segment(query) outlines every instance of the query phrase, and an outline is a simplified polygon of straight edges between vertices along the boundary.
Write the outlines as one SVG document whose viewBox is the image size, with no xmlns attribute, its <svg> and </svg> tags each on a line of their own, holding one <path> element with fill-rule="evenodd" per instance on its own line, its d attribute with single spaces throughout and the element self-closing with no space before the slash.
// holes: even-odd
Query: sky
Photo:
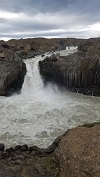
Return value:
<svg viewBox="0 0 100 177">
<path fill-rule="evenodd" d="M 66 37 L 87 38 L 94 37 L 100 37 L 100 0 L 0 0 L 0 39 L 6 40 L 14 38 L 21 38 L 40 37 L 53 38 L 57 37 L 61 38 Z"/>
</svg>

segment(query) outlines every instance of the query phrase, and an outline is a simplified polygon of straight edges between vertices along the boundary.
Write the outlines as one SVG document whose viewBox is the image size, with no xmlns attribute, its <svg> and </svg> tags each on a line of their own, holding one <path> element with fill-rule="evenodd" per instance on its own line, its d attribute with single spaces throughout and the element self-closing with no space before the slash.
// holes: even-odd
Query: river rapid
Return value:
<svg viewBox="0 0 100 177">
<path fill-rule="evenodd" d="M 8 147 L 14 146 L 18 144 L 36 145 L 39 147 L 47 147 L 53 142 L 55 138 L 62 134 L 68 129 L 82 124 L 96 121 L 100 121 L 100 97 L 87 96 L 77 93 L 69 92 L 63 88 L 60 90 L 56 84 L 50 83 L 44 87 L 42 79 L 39 73 L 38 65 L 38 61 L 43 60 L 43 57 L 39 56 L 32 59 L 23 60 L 25 61 L 27 69 L 27 72 L 21 92 L 19 95 L 15 94 L 9 97 L 0 97 L 0 143 L 4 143 Z M 69 53 L 73 53 L 76 49 L 68 49 L 59 53 L 62 55 L 68 55 Z"/>
</svg>

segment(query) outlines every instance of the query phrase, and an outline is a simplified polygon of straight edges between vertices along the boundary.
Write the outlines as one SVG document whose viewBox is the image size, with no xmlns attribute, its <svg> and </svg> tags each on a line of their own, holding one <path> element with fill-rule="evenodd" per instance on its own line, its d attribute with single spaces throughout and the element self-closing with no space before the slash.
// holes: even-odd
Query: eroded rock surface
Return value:
<svg viewBox="0 0 100 177">
<path fill-rule="evenodd" d="M 66 134 L 62 139 L 59 144 L 55 152 L 60 162 L 60 173 L 59 177 L 91 177 L 100 177 L 100 125 L 95 125 L 92 127 L 80 127 L 69 130 Z"/>
</svg>

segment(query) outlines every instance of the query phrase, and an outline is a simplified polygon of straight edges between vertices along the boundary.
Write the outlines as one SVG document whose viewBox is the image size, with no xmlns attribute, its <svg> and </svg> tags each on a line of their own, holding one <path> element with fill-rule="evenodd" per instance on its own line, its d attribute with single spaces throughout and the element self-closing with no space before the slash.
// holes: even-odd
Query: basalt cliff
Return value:
<svg viewBox="0 0 100 177">
<path fill-rule="evenodd" d="M 21 58 L 20 58 L 16 55 L 15 50 L 14 48 L 6 44 L 2 44 L 1 46 L 0 44 L 0 95 L 3 96 L 8 96 L 15 92 L 19 93 L 22 87 L 22 85 L 24 81 L 24 77 L 26 73 L 26 67 L 24 63 Z"/>
<path fill-rule="evenodd" d="M 98 39 L 90 39 L 83 42 L 82 44 L 80 43 L 78 47 L 78 52 L 76 52 L 73 54 L 67 56 L 51 55 L 50 57 L 46 57 L 44 60 L 39 62 L 40 72 L 40 73 L 43 77 L 45 83 L 49 81 L 54 81 L 60 85 L 61 87 L 61 85 L 65 87 L 69 90 L 81 93 L 88 95 L 100 96 L 100 38 L 96 38 Z"/>
</svg>

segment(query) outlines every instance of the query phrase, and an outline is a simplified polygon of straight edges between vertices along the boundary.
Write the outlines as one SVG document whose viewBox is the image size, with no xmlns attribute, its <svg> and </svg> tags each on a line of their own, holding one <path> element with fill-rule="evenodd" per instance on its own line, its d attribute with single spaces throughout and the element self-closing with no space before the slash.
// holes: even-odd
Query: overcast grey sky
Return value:
<svg viewBox="0 0 100 177">
<path fill-rule="evenodd" d="M 0 39 L 4 39 L 6 40 L 12 38 L 17 38 L 38 37 L 79 37 L 83 38 L 96 37 L 100 37 L 100 0 L 0 0 Z"/>
</svg>

